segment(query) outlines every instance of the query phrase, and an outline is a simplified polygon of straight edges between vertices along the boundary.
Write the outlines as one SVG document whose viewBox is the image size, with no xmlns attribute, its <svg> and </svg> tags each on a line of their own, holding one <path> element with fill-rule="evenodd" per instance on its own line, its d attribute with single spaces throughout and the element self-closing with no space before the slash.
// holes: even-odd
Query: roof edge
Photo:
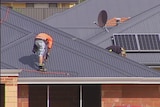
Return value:
<svg viewBox="0 0 160 107">
<path fill-rule="evenodd" d="M 19 73 L 22 71 L 18 69 L 1 69 L 0 75 L 1 77 L 4 76 L 19 76 Z"/>
<path fill-rule="evenodd" d="M 18 84 L 160 84 L 160 77 L 48 77 L 50 78 L 43 77 L 39 77 L 35 78 L 36 77 L 32 78 L 18 78 Z"/>
<path fill-rule="evenodd" d="M 154 69 L 160 69 L 160 65 L 158 66 L 148 65 L 149 68 Z"/>
<path fill-rule="evenodd" d="M 160 63 L 155 63 L 157 62 L 151 63 L 149 63 L 145 62 L 147 63 L 141 62 L 140 63 L 145 65 L 149 67 L 150 68 L 160 68 Z"/>
</svg>

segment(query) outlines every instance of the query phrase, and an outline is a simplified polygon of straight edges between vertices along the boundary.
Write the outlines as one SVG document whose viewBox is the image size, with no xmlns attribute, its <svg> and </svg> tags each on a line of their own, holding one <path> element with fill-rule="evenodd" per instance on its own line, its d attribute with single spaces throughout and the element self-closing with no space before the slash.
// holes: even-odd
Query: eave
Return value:
<svg viewBox="0 0 160 107">
<path fill-rule="evenodd" d="M 0 77 L 11 76 L 19 76 L 19 74 L 21 71 L 22 70 L 12 69 L 1 69 L 0 73 Z"/>
<path fill-rule="evenodd" d="M 51 77 L 47 78 L 43 77 L 31 78 L 31 77 L 29 78 L 18 78 L 18 84 L 160 84 L 160 77 Z"/>
</svg>

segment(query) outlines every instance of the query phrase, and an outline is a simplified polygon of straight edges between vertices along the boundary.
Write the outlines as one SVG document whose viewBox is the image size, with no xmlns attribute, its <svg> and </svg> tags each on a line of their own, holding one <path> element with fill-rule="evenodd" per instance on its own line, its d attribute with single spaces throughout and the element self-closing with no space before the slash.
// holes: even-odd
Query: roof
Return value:
<svg viewBox="0 0 160 107">
<path fill-rule="evenodd" d="M 89 0 L 73 8 L 61 13 L 57 14 L 54 15 L 44 20 L 43 22 L 49 25 L 54 26 L 64 31 L 84 40 L 101 47 L 105 49 L 107 47 L 111 45 L 112 45 L 111 36 L 115 33 L 160 33 L 159 13 L 160 9 L 160 1 L 158 0 L 140 0 L 142 1 L 136 0 L 123 0 L 119 1 L 115 0 L 103 0 L 99 1 L 93 0 Z M 108 28 L 109 32 L 108 34 L 108 32 L 92 23 L 95 20 L 97 20 L 98 14 L 101 10 L 106 10 L 108 14 L 108 19 L 109 19 L 113 17 L 131 17 L 129 20 L 113 28 Z M 131 59 L 137 62 L 151 66 L 160 66 L 160 60 L 159 53 L 152 52 L 148 53 L 139 53 L 135 52 L 137 53 L 127 53 L 127 58 Z M 75 19 L 71 18 L 76 14 Z M 97 7 L 93 9 L 92 7 Z M 120 11 L 115 11 L 115 10 L 119 10 Z M 99 5 L 102 4 L 104 5 Z"/>
<path fill-rule="evenodd" d="M 103 35 L 91 38 L 89 41 L 90 42 L 99 46 L 103 48 L 107 47 L 107 46 L 111 45 L 111 36 L 115 33 L 121 33 L 125 34 L 130 33 L 130 34 L 134 33 L 136 34 L 140 33 L 149 34 L 156 34 L 154 33 L 160 34 L 160 23 L 159 19 L 160 9 L 160 4 L 150 9 L 149 10 L 142 13 L 132 18 L 126 22 L 118 26 L 111 30 L 110 31 L 110 32 Z M 128 58 L 129 58 L 140 63 L 145 64 L 151 66 L 160 66 L 160 55 L 159 53 L 151 52 L 144 53 L 132 52 L 133 53 L 128 53 Z"/>
<path fill-rule="evenodd" d="M 39 78 L 42 80 L 38 82 L 46 81 L 46 78 L 53 79 L 52 77 L 58 77 L 57 79 L 67 78 L 71 78 L 80 77 L 83 82 L 85 78 L 109 78 L 107 77 L 113 78 L 120 77 L 118 78 L 125 77 L 140 77 L 142 80 L 144 76 L 149 78 L 154 77 L 159 79 L 160 73 L 155 70 L 149 68 L 145 66 L 128 59 L 120 56 L 116 54 L 109 53 L 109 52 L 95 45 L 86 42 L 62 31 L 38 21 L 18 13 L 2 6 L 1 9 L 1 44 L 2 42 L 1 49 L 1 69 L 17 69 L 23 71 L 19 75 L 19 82 L 23 82 L 30 81 L 33 77 L 33 81 Z M 34 70 L 36 69 L 35 63 L 37 63 L 37 57 L 32 52 L 33 43 L 35 35 L 40 32 L 45 32 L 53 36 L 55 42 L 52 50 L 51 51 L 51 55 L 46 64 L 48 71 L 43 73 Z"/>
<path fill-rule="evenodd" d="M 160 4 L 160 1 L 158 0 L 87 0 L 77 5 L 72 8 L 65 11 L 61 13 L 54 14 L 54 15 L 49 17 L 49 18 L 44 19 L 43 22 L 47 24 L 62 30 L 66 32 L 84 40 L 86 40 L 97 35 L 101 34 L 104 30 L 95 24 L 93 23 L 95 22 L 97 23 L 99 13 L 103 10 L 104 10 L 107 12 L 108 20 L 115 17 L 133 17 L 143 12 Z"/>
<path fill-rule="evenodd" d="M 47 2 L 51 3 L 55 3 L 62 2 L 60 3 L 65 2 L 78 2 L 78 0 L 1 0 L 2 3 L 9 2 L 27 2 L 32 3 L 36 2 L 43 3 L 49 3 Z"/>
<path fill-rule="evenodd" d="M 107 38 L 111 37 L 114 33 L 136 33 L 134 34 L 139 33 L 160 33 L 160 24 L 159 20 L 160 8 L 160 4 L 158 4 L 158 5 L 136 16 L 131 18 L 126 22 L 122 24 L 118 25 L 118 26 L 111 30 L 109 31 L 111 32 L 107 33 L 104 35 L 100 37 L 100 35 L 98 39 L 93 37 L 88 41 L 95 42 L 100 46 L 105 47 L 105 45 Z"/>
</svg>

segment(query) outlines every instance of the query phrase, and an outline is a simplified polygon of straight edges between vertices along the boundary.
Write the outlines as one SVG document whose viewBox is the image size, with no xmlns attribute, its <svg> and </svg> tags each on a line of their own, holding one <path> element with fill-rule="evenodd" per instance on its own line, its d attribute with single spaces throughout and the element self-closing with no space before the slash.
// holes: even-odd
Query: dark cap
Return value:
<svg viewBox="0 0 160 107">
<path fill-rule="evenodd" d="M 122 53 L 120 52 L 122 51 L 120 46 L 113 45 L 106 48 L 106 49 L 110 51 L 110 52 L 114 52 L 118 54 Z"/>
</svg>

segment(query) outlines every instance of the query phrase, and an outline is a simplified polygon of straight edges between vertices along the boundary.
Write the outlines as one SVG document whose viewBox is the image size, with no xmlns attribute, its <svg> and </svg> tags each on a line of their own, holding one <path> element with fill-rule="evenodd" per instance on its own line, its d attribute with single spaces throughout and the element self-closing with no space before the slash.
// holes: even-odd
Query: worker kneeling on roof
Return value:
<svg viewBox="0 0 160 107">
<path fill-rule="evenodd" d="M 114 45 L 110 46 L 105 49 L 109 50 L 109 52 L 113 52 L 119 54 L 124 57 L 126 57 L 126 50 L 122 47 Z"/>
<path fill-rule="evenodd" d="M 37 53 L 39 57 L 39 68 L 42 68 L 44 65 L 44 60 L 45 60 L 50 56 L 50 52 L 53 44 L 53 39 L 49 34 L 45 33 L 40 33 L 37 35 L 36 36 L 34 40 L 34 44 L 32 52 L 35 53 Z"/>
</svg>

